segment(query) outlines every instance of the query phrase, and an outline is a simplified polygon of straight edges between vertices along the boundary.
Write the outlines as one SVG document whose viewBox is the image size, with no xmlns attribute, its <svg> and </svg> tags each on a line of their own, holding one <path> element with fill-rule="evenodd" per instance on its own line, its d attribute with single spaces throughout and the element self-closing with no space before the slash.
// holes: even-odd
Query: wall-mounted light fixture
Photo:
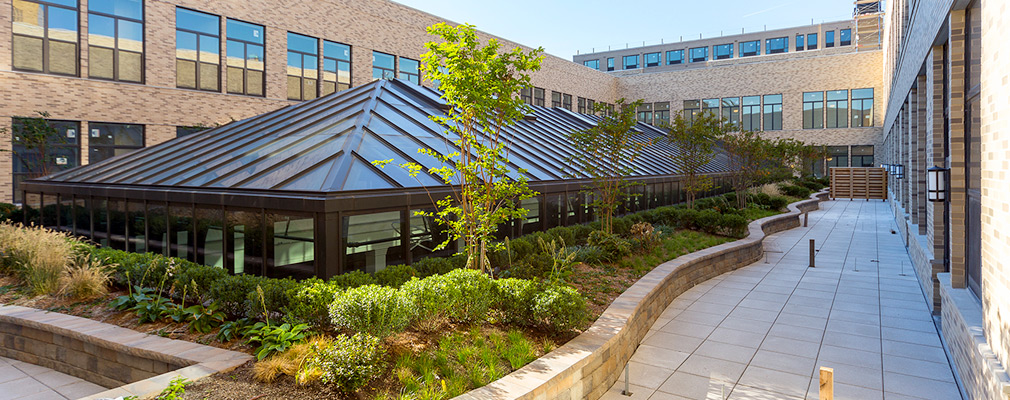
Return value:
<svg viewBox="0 0 1010 400">
<path fill-rule="evenodd" d="M 948 169 L 938 166 L 934 166 L 927 169 L 927 200 L 933 202 L 942 202 L 946 200 L 946 193 L 947 189 L 946 185 Z"/>
<path fill-rule="evenodd" d="M 903 179 L 904 177 L 904 165 L 902 164 L 898 164 L 894 166 L 896 167 L 895 178 L 898 179 Z"/>
</svg>

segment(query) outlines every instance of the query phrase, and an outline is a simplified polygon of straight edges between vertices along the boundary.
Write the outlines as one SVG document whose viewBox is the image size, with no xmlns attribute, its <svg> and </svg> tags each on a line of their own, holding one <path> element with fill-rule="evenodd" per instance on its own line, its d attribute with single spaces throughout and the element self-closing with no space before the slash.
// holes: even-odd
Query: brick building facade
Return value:
<svg viewBox="0 0 1010 400">
<path fill-rule="evenodd" d="M 884 89 L 888 91 L 881 162 L 900 166 L 902 173 L 890 175 L 891 201 L 900 232 L 908 247 L 925 296 L 939 318 L 942 336 L 966 397 L 973 399 L 1010 399 L 1010 380 L 1005 369 L 1010 361 L 1010 268 L 1006 261 L 1010 251 L 1007 240 L 1000 233 L 1000 225 L 1010 218 L 1010 197 L 1007 193 L 1006 161 L 1010 156 L 1006 135 L 1010 90 L 1006 65 L 1010 60 L 1005 38 L 1010 28 L 1002 21 L 1010 15 L 1002 2 L 991 0 L 957 1 L 888 1 L 884 43 Z M 928 201 L 928 168 L 935 166 L 948 169 L 945 201 Z"/>
</svg>

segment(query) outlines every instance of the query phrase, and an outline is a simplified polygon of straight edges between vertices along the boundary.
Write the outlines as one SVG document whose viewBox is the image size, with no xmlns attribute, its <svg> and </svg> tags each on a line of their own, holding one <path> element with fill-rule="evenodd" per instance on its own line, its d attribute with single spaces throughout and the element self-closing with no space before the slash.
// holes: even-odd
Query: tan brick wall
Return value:
<svg viewBox="0 0 1010 400">
<path fill-rule="evenodd" d="M 879 144 L 881 137 L 881 123 L 883 104 L 880 70 L 882 51 L 852 52 L 844 53 L 810 56 L 816 52 L 790 54 L 764 62 L 727 64 L 715 67 L 666 72 L 627 74 L 618 79 L 618 96 L 630 98 L 641 98 L 648 102 L 671 101 L 671 114 L 683 109 L 683 100 L 775 94 L 783 94 L 783 131 L 768 131 L 770 137 L 790 137 L 814 144 L 827 145 Z M 821 91 L 860 88 L 874 88 L 874 128 L 823 129 L 802 129 L 802 93 L 808 91 Z"/>
<path fill-rule="evenodd" d="M 981 231 L 982 247 L 982 282 L 985 335 L 997 358 L 1003 366 L 1010 365 L 1010 260 L 1010 238 L 1007 234 L 1007 223 L 1010 219 L 1010 188 L 1007 184 L 1010 179 L 1006 172 L 1010 169 L 1010 87 L 1010 46 L 1006 41 L 1010 34 L 1010 11 L 1003 2 L 989 0 L 981 2 L 982 27 L 981 76 L 981 129 L 982 211 Z"/>
</svg>

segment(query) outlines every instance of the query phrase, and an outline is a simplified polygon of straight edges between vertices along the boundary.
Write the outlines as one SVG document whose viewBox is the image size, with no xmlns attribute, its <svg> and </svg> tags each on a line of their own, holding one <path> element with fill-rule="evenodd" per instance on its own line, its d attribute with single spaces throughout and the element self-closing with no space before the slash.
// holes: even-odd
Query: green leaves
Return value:
<svg viewBox="0 0 1010 400">
<path fill-rule="evenodd" d="M 441 97 L 449 107 L 445 115 L 434 115 L 429 118 L 444 127 L 447 138 L 453 138 L 452 142 L 458 151 L 442 154 L 430 148 L 422 148 L 417 151 L 435 159 L 440 165 L 426 169 L 417 163 L 406 163 L 399 165 L 414 177 L 425 171 L 454 187 L 454 193 L 436 201 L 437 211 L 423 214 L 434 218 L 437 223 L 447 226 L 451 233 L 438 249 L 460 239 L 464 241 L 468 267 L 491 271 L 486 252 L 502 247 L 490 239 L 501 223 L 526 216 L 526 210 L 518 207 L 515 202 L 537 195 L 528 186 L 524 171 L 510 169 L 508 160 L 510 139 L 508 129 L 529 111 L 518 95 L 521 89 L 532 85 L 528 72 L 539 70 L 542 59 L 542 47 L 526 52 L 520 46 L 504 51 L 495 38 L 482 45 L 473 26 L 467 24 L 455 26 L 440 23 L 427 28 L 427 32 L 442 41 L 425 43 L 427 52 L 421 56 L 423 76 L 441 90 Z M 393 160 L 373 161 L 377 167 L 384 167 Z"/>
<path fill-rule="evenodd" d="M 308 324 L 302 324 L 293 325 L 285 323 L 279 326 L 272 326 L 268 324 L 258 323 L 248 331 L 249 337 L 246 344 L 253 345 L 258 345 L 255 351 L 257 360 L 261 360 L 274 353 L 283 352 L 293 345 L 304 341 L 308 333 Z"/>
<path fill-rule="evenodd" d="M 593 179 L 595 188 L 592 204 L 600 215 L 603 230 L 609 234 L 612 230 L 612 219 L 618 207 L 629 195 L 625 189 L 632 185 L 625 178 L 635 172 L 634 163 L 644 148 L 652 143 L 638 137 L 639 133 L 632 129 L 637 123 L 635 113 L 642 100 L 626 104 L 623 98 L 617 101 L 618 113 L 609 113 L 603 104 L 596 104 L 594 112 L 600 114 L 604 117 L 594 126 L 588 129 L 570 132 L 567 138 L 577 150 L 568 160 L 575 170 L 570 174 L 574 177 L 588 177 Z"/>
<path fill-rule="evenodd" d="M 687 193 L 687 205 L 692 208 L 696 193 L 705 191 L 712 187 L 712 181 L 710 177 L 702 174 L 702 169 L 715 159 L 714 146 L 718 139 L 736 127 L 727 121 L 722 120 L 710 112 L 704 112 L 689 119 L 684 117 L 683 112 L 678 112 L 670 125 L 665 127 L 669 130 L 668 139 L 671 144 L 678 148 L 679 152 L 671 152 L 670 157 L 678 169 L 672 173 L 684 175 L 684 189 Z"/>
</svg>

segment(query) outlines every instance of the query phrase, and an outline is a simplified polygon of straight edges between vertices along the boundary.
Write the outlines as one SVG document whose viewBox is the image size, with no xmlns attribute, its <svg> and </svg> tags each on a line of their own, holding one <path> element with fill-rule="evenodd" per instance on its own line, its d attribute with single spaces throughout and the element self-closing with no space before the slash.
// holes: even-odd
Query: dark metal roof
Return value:
<svg viewBox="0 0 1010 400">
<path fill-rule="evenodd" d="M 369 84 L 149 147 L 101 162 L 72 169 L 38 179 L 39 182 L 219 189 L 257 190 L 328 193 L 346 191 L 442 186 L 441 180 L 424 172 L 413 178 L 397 165 L 410 161 L 429 167 L 439 166 L 433 158 L 418 152 L 418 148 L 429 148 L 441 154 L 447 154 L 458 150 L 443 128 L 428 118 L 432 115 L 442 115 L 446 107 L 435 90 L 399 80 L 381 80 Z M 512 144 L 509 159 L 513 169 L 523 168 L 531 182 L 584 178 L 578 171 L 572 171 L 565 160 L 576 151 L 564 138 L 567 133 L 593 126 L 601 118 L 557 108 L 532 107 L 531 115 L 510 129 Z M 663 140 L 645 149 L 636 162 L 634 176 L 670 175 L 678 173 L 668 154 L 678 150 Z M 660 129 L 641 123 L 636 126 L 643 140 L 652 140 L 665 135 Z M 704 172 L 722 172 L 727 170 L 726 156 L 720 152 Z M 393 159 L 390 165 L 381 169 L 372 165 L 370 161 Z"/>
</svg>

